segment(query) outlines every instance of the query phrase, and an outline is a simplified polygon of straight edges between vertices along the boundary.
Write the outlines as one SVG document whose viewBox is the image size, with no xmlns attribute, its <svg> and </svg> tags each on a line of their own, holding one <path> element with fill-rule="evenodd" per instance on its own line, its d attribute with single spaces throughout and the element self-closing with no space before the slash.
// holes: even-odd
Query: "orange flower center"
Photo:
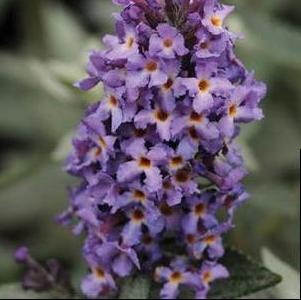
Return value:
<svg viewBox="0 0 301 300">
<path fill-rule="evenodd" d="M 141 157 L 139 161 L 139 166 L 144 169 L 149 169 L 151 166 L 151 162 L 148 158 L 144 157 Z"/>
<path fill-rule="evenodd" d="M 192 112 L 190 116 L 190 118 L 191 122 L 196 123 L 201 123 L 204 119 L 204 117 L 202 115 L 195 112 Z"/>
<path fill-rule="evenodd" d="M 211 19 L 211 21 L 212 25 L 216 27 L 220 27 L 222 26 L 222 22 L 221 18 L 217 16 L 213 16 Z"/>
<path fill-rule="evenodd" d="M 198 140 L 199 138 L 199 136 L 195 128 L 196 127 L 193 127 L 189 128 L 189 133 L 190 137 L 194 140 Z"/>
<path fill-rule="evenodd" d="M 135 40 L 134 39 L 133 37 L 129 37 L 127 40 L 127 44 L 126 42 L 128 48 L 132 48 L 133 45 Z"/>
<path fill-rule="evenodd" d="M 176 168 L 177 167 L 181 166 L 183 163 L 183 157 L 181 156 L 176 156 L 172 158 L 171 161 L 171 166 Z"/>
<path fill-rule="evenodd" d="M 209 283 L 212 281 L 212 275 L 210 271 L 206 271 L 208 272 L 205 272 L 202 276 L 203 281 L 208 284 Z"/>
<path fill-rule="evenodd" d="M 237 112 L 237 106 L 234 104 L 229 107 L 229 112 L 228 112 L 231 117 L 234 118 L 236 116 Z"/>
<path fill-rule="evenodd" d="M 172 39 L 168 38 L 166 38 L 166 40 L 165 38 L 163 42 L 164 46 L 164 47 L 169 48 L 171 48 L 173 46 L 173 42 Z"/>
<path fill-rule="evenodd" d="M 201 43 L 200 44 L 200 48 L 204 50 L 208 48 L 208 43 L 207 42 L 203 42 Z"/>
<path fill-rule="evenodd" d="M 97 278 L 100 279 L 100 280 L 105 278 L 105 273 L 103 269 L 99 268 L 97 270 L 96 268 L 94 272 Z"/>
<path fill-rule="evenodd" d="M 100 146 L 103 148 L 106 148 L 107 146 L 106 142 L 105 141 L 101 136 L 99 139 Z"/>
<path fill-rule="evenodd" d="M 206 208 L 204 204 L 200 203 L 201 204 L 196 205 L 194 211 L 196 215 L 200 217 L 204 215 L 206 210 Z"/>
<path fill-rule="evenodd" d="M 109 102 L 112 107 L 116 107 L 118 105 L 118 101 L 116 97 L 112 95 L 111 95 L 109 99 Z"/>
<path fill-rule="evenodd" d="M 162 205 L 161 203 L 160 209 L 161 213 L 166 216 L 170 216 L 172 215 L 172 211 L 171 207 L 166 204 L 168 203 L 163 203 Z"/>
<path fill-rule="evenodd" d="M 172 184 L 171 184 L 170 180 L 165 180 L 163 183 L 163 188 L 166 190 L 170 190 L 172 188 Z"/>
<path fill-rule="evenodd" d="M 97 156 L 101 155 L 102 151 L 102 148 L 101 147 L 97 147 L 95 150 L 94 156 L 95 154 L 96 158 Z"/>
<path fill-rule="evenodd" d="M 178 271 L 174 272 L 173 272 L 170 277 L 169 281 L 173 284 L 177 284 L 181 283 L 183 278 L 182 274 Z"/>
<path fill-rule="evenodd" d="M 143 192 L 140 190 L 135 190 L 133 194 L 134 199 L 140 202 L 144 202 L 146 197 L 145 196 L 144 192 Z"/>
<path fill-rule="evenodd" d="M 196 240 L 196 237 L 192 234 L 188 234 L 186 237 L 187 242 L 190 244 L 194 244 Z"/>
<path fill-rule="evenodd" d="M 169 115 L 168 113 L 162 110 L 157 110 L 159 111 L 156 111 L 155 115 L 156 119 L 160 121 L 160 122 L 164 122 L 168 119 Z"/>
<path fill-rule="evenodd" d="M 146 63 L 145 67 L 148 72 L 155 72 L 158 68 L 158 64 L 154 61 L 150 61 Z"/>
<path fill-rule="evenodd" d="M 132 218 L 135 223 L 141 223 L 144 219 L 144 214 L 141 210 L 137 209 L 133 212 Z"/>
<path fill-rule="evenodd" d="M 189 181 L 190 179 L 190 172 L 186 170 L 185 170 L 181 169 L 183 170 L 178 170 L 176 173 L 175 177 L 177 182 L 181 183 L 185 183 Z"/>
<path fill-rule="evenodd" d="M 173 85 L 174 82 L 173 81 L 170 77 L 165 84 L 164 83 L 163 88 L 166 90 L 170 90 Z"/>
<path fill-rule="evenodd" d="M 134 133 L 136 137 L 143 137 L 145 134 L 145 130 L 141 129 L 136 129 L 135 127 Z"/>
<path fill-rule="evenodd" d="M 199 90 L 204 93 L 205 91 L 206 93 L 209 89 L 210 85 L 208 80 L 200 80 L 199 83 Z"/>
<path fill-rule="evenodd" d="M 204 239 L 204 241 L 207 245 L 211 245 L 216 241 L 216 237 L 213 235 L 211 235 L 207 237 Z"/>
</svg>

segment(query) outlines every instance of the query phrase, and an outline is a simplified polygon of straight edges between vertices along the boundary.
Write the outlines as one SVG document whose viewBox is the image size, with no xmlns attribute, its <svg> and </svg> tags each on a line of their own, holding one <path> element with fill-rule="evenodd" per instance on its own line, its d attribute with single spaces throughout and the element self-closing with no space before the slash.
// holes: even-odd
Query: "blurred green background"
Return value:
<svg viewBox="0 0 301 300">
<path fill-rule="evenodd" d="M 89 50 L 100 46 L 100 35 L 114 31 L 111 14 L 116 8 L 107 0 L 0 0 L 0 236 L 0 283 L 11 282 L 19 279 L 20 271 L 11 258 L 16 245 L 27 244 L 38 258 L 58 257 L 72 270 L 75 278 L 84 273 L 80 257 L 80 241 L 68 232 L 53 223 L 54 216 L 64 209 L 68 204 L 66 186 L 72 184 L 72 179 L 62 172 L 62 162 L 70 148 L 70 136 L 86 106 L 91 102 L 99 99 L 101 95 L 99 89 L 85 95 L 73 88 L 72 83 L 84 76 L 84 69 Z M 261 248 L 266 247 L 295 269 L 300 271 L 300 203 L 299 152 L 301 141 L 301 11 L 300 0 L 230 0 L 226 2 L 237 5 L 237 11 L 229 21 L 233 31 L 244 33 L 245 39 L 238 43 L 237 52 L 248 68 L 256 71 L 258 78 L 268 83 L 269 93 L 263 104 L 266 116 L 263 122 L 254 126 L 247 126 L 243 131 L 241 139 L 250 174 L 246 182 L 253 199 L 237 214 L 237 227 L 229 238 L 229 243 L 234 244 L 251 255 L 260 257 Z"/>
</svg>

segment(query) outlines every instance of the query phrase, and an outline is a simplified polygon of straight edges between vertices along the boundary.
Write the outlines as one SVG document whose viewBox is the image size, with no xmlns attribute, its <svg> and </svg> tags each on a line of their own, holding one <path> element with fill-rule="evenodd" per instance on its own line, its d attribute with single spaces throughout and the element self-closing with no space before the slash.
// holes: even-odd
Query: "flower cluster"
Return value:
<svg viewBox="0 0 301 300">
<path fill-rule="evenodd" d="M 44 265 L 41 264 L 32 257 L 27 247 L 21 247 L 16 250 L 15 255 L 15 261 L 19 264 L 24 266 L 26 270 L 25 274 L 22 281 L 22 285 L 25 290 L 34 290 L 39 292 L 46 291 L 51 291 L 55 293 L 59 293 L 62 297 L 64 296 L 68 297 L 69 295 L 74 293 L 69 275 L 59 261 L 55 259 L 48 259 Z"/>
<path fill-rule="evenodd" d="M 82 290 L 90 298 L 111 294 L 117 289 L 116 279 L 138 271 L 145 272 L 155 271 L 155 279 L 165 284 L 161 292 L 161 299 L 175 299 L 179 294 L 179 288 L 182 284 L 194 291 L 197 299 L 205 299 L 214 280 L 228 277 L 228 270 L 218 262 L 224 254 L 222 235 L 233 227 L 233 215 L 236 208 L 248 198 L 241 182 L 246 173 L 240 151 L 234 140 L 239 134 L 240 124 L 259 120 L 264 116 L 258 105 L 265 94 L 265 85 L 255 80 L 253 73 L 248 72 L 234 54 L 234 43 L 237 38 L 223 23 L 234 7 L 220 4 L 217 0 L 113 0 L 122 7 L 122 12 L 114 15 L 116 22 L 116 35 L 106 35 L 103 40 L 106 50 L 91 51 L 87 70 L 89 77 L 75 84 L 85 91 L 102 83 L 105 97 L 99 102 L 90 106 L 79 126 L 77 134 L 73 141 L 74 150 L 67 161 L 67 172 L 81 179 L 81 185 L 71 190 L 71 206 L 60 218 L 60 222 L 68 224 L 75 216 L 74 232 L 78 234 L 84 231 L 86 235 L 83 253 L 91 272 L 82 282 Z M 165 244 L 167 239 L 186 251 L 185 260 L 178 257 L 166 259 Z"/>
</svg>

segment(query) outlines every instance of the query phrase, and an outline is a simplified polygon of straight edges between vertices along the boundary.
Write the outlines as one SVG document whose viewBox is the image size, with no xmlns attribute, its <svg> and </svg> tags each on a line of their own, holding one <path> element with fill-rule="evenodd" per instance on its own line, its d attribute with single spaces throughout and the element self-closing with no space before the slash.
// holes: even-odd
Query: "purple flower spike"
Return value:
<svg viewBox="0 0 301 300">
<path fill-rule="evenodd" d="M 249 197 L 241 181 L 247 175 L 240 149 L 235 140 L 239 134 L 241 123 L 250 123 L 263 119 L 263 113 L 259 105 L 266 92 L 265 85 L 254 78 L 254 74 L 248 71 L 235 55 L 234 49 L 237 36 L 229 31 L 224 22 L 234 7 L 221 4 L 218 0 L 114 0 L 121 8 L 121 13 L 113 15 L 116 21 L 116 34 L 104 36 L 105 50 L 91 52 L 87 69 L 88 77 L 75 85 L 84 90 L 88 90 L 102 83 L 105 96 L 101 101 L 90 106 L 79 125 L 73 144 L 73 150 L 66 162 L 66 170 L 72 175 L 81 179 L 81 183 L 70 191 L 70 207 L 57 219 L 64 225 L 74 225 L 73 230 L 75 234 L 83 233 L 86 237 L 82 253 L 91 271 L 82 281 L 82 291 L 89 298 L 117 296 L 119 279 L 142 272 L 150 272 L 155 269 L 155 279 L 164 284 L 160 294 L 161 299 L 174 299 L 180 296 L 180 288 L 187 287 L 194 292 L 196 299 L 206 299 L 212 283 L 216 280 L 229 277 L 228 271 L 217 262 L 224 254 L 223 236 L 233 228 L 234 213 Z M 184 256 L 180 258 L 166 250 L 166 243 L 180 248 Z M 26 249 L 18 251 L 16 257 L 18 261 L 26 260 Z"/>
</svg>

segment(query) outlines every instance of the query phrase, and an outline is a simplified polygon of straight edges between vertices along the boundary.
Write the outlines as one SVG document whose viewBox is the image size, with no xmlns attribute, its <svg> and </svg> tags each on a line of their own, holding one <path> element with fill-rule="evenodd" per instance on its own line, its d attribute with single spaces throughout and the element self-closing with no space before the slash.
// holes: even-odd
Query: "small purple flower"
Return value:
<svg viewBox="0 0 301 300">
<path fill-rule="evenodd" d="M 138 48 L 139 46 L 138 41 L 138 37 L 135 28 L 131 26 L 126 25 L 124 22 L 120 21 L 117 27 L 120 38 L 113 35 L 106 35 L 104 39 L 105 44 L 109 49 L 106 54 L 106 58 L 112 60 L 128 59 L 131 55 L 139 54 Z"/>
<path fill-rule="evenodd" d="M 204 11 L 204 19 L 202 20 L 202 24 L 207 28 L 209 32 L 215 35 L 225 32 L 224 23 L 225 18 L 234 10 L 234 6 L 222 5 L 217 4 L 217 0 L 208 0 L 205 2 Z"/>
<path fill-rule="evenodd" d="M 142 226 L 144 225 L 153 234 L 158 234 L 163 230 L 164 226 L 163 220 L 160 215 L 159 210 L 154 207 L 151 210 L 150 208 L 146 209 L 139 207 L 134 207 L 129 213 L 129 217 L 130 219 L 123 229 L 122 233 L 122 237 L 123 243 L 129 246 L 138 245 L 142 237 Z"/>
<path fill-rule="evenodd" d="M 146 257 L 143 266 L 143 268 L 149 271 L 151 270 L 153 265 L 160 260 L 163 256 L 163 255 L 159 242 L 159 238 L 152 237 L 149 233 L 145 233 L 142 237 L 141 242 L 142 240 L 141 245 L 138 246 L 139 252 L 143 253 L 145 258 L 146 255 Z"/>
<path fill-rule="evenodd" d="M 178 205 L 174 205 L 170 206 L 167 202 L 162 201 L 159 206 L 160 212 L 162 216 L 163 221 L 163 225 L 165 232 L 169 233 L 180 232 L 181 228 L 181 220 L 183 216 L 183 212 L 180 206 Z"/>
<path fill-rule="evenodd" d="M 186 262 L 178 260 L 171 263 L 171 268 L 167 267 L 159 267 L 156 269 L 155 276 L 158 279 L 156 280 L 165 282 L 164 286 L 160 293 L 161 299 L 176 299 L 179 294 L 179 289 L 181 285 L 191 285 L 193 282 L 193 278 L 192 273 L 187 270 Z"/>
<path fill-rule="evenodd" d="M 196 74 L 197 78 L 191 78 L 183 79 L 183 84 L 188 90 L 190 96 L 193 97 L 193 109 L 198 113 L 203 113 L 203 112 L 211 109 L 214 105 L 214 96 L 216 93 L 228 91 L 231 87 L 231 83 L 226 79 L 221 77 L 215 76 L 214 65 L 207 64 L 209 65 L 198 65 L 196 68 Z"/>
<path fill-rule="evenodd" d="M 183 134 L 184 129 L 190 129 L 194 128 L 197 133 L 203 138 L 207 140 L 211 140 L 215 139 L 219 137 L 219 131 L 217 128 L 217 124 L 213 122 L 211 122 L 205 114 L 200 114 L 192 110 L 188 110 L 186 114 L 182 117 L 181 115 L 176 118 L 174 118 L 174 120 L 172 124 L 172 133 L 174 136 L 179 134 Z"/>
<path fill-rule="evenodd" d="M 120 165 L 117 173 L 117 177 L 119 182 L 127 182 L 133 179 L 142 174 L 146 175 L 145 183 L 150 192 L 158 191 L 162 185 L 162 177 L 158 165 L 162 159 L 166 156 L 164 149 L 158 147 L 154 148 L 149 151 L 146 148 L 142 139 L 138 139 L 130 145 L 126 150 L 126 154 L 132 157 L 134 159 Z"/>
<path fill-rule="evenodd" d="M 210 285 L 217 280 L 224 279 L 228 278 L 230 275 L 228 271 L 225 267 L 220 264 L 218 264 L 211 262 L 204 262 L 201 267 L 200 271 L 195 274 L 196 294 L 195 300 L 196 299 L 207 299 L 207 295 L 210 289 Z"/>
<path fill-rule="evenodd" d="M 141 55 L 134 55 L 130 57 L 127 65 L 128 69 L 127 80 L 127 85 L 129 88 L 142 87 L 148 87 L 150 88 L 155 86 L 159 86 L 165 83 L 168 79 L 167 74 L 163 70 L 163 62 L 159 59 L 151 56 L 147 54 L 145 57 Z"/>
<path fill-rule="evenodd" d="M 246 201 L 249 199 L 250 195 L 246 192 L 245 193 L 244 189 L 242 185 L 238 185 L 229 193 L 221 193 L 218 197 L 221 202 L 221 203 L 226 209 L 228 213 L 229 219 L 233 219 L 235 211 Z"/>
<path fill-rule="evenodd" d="M 196 37 L 197 37 L 199 42 L 194 48 L 195 52 L 195 56 L 199 59 L 205 59 L 214 57 L 218 57 L 225 51 L 227 44 L 228 39 L 225 34 L 221 34 L 217 36 L 213 36 L 205 30 L 202 28 L 197 32 Z"/>
<path fill-rule="evenodd" d="M 112 289 L 116 289 L 116 285 L 111 275 L 104 270 L 100 268 L 95 268 L 92 273 L 88 275 L 82 280 L 81 287 L 83 293 L 89 297 L 89 298 L 94 299 L 99 297 L 99 295 L 105 295 Z"/>
<path fill-rule="evenodd" d="M 176 189 L 187 195 L 191 195 L 199 192 L 198 186 L 193 177 L 193 173 L 190 169 L 184 168 L 183 168 L 176 171 L 171 180 L 173 185 L 177 188 Z"/>
<path fill-rule="evenodd" d="M 221 190 L 230 190 L 236 187 L 247 174 L 247 172 L 243 164 L 243 160 L 241 156 L 240 151 L 236 145 L 232 144 L 231 147 L 228 147 L 225 155 L 215 158 L 215 159 L 211 166 L 211 171 L 207 170 L 204 175 L 217 185 Z"/>
<path fill-rule="evenodd" d="M 124 118 L 123 113 L 122 107 L 124 103 L 122 102 L 124 102 L 122 98 L 123 93 L 123 89 L 120 88 L 113 91 L 107 91 L 107 95 L 101 101 L 97 110 L 95 113 L 97 120 L 105 121 L 106 120 L 110 117 L 112 118 L 112 126 L 111 131 L 115 133 L 116 131 L 123 121 Z"/>
<path fill-rule="evenodd" d="M 205 231 L 206 233 L 202 235 L 196 241 L 193 245 L 193 254 L 196 259 L 201 259 L 206 251 L 210 259 L 215 260 L 221 258 L 225 252 L 222 239 L 222 234 L 230 230 L 234 226 L 232 226 L 231 220 L 224 223 L 219 224 L 210 228 Z"/>
<path fill-rule="evenodd" d="M 208 234 L 208 235 L 204 237 L 200 240 L 194 244 L 193 254 L 197 259 L 201 259 L 203 255 L 204 251 L 208 250 L 207 251 L 210 258 L 215 259 L 222 257 L 224 254 L 224 249 L 221 237 L 215 234 Z"/>
<path fill-rule="evenodd" d="M 180 191 L 173 186 L 169 177 L 168 177 L 163 180 L 162 188 L 158 193 L 158 197 L 162 203 L 163 200 L 165 200 L 169 207 L 170 206 L 174 206 L 180 204 L 183 196 L 181 191 Z M 176 163 L 177 164 L 179 163 L 179 159 Z M 177 158 L 173 159 L 176 160 L 177 160 Z M 172 162 L 175 163 L 175 162 L 176 161 Z"/>
<path fill-rule="evenodd" d="M 176 97 L 177 95 L 182 93 L 181 89 L 180 81 L 178 80 L 178 76 L 180 72 L 181 66 L 181 64 L 177 61 L 171 60 L 166 62 L 164 66 L 164 70 L 168 77 L 167 81 L 162 84 L 160 88 L 159 94 L 161 99 L 161 104 L 164 109 L 168 112 L 172 112 L 176 107 Z"/>
<path fill-rule="evenodd" d="M 198 233 L 198 227 L 200 220 L 205 227 L 206 228 L 211 228 L 219 223 L 215 217 L 216 210 L 215 206 L 210 203 L 212 196 L 210 193 L 205 193 L 201 197 L 195 196 L 190 198 L 188 202 L 190 210 L 190 213 L 184 218 L 182 223 L 183 229 L 186 235 L 190 234 L 194 235 Z"/>
<path fill-rule="evenodd" d="M 163 58 L 172 59 L 178 56 L 182 56 L 186 55 L 189 51 L 184 44 L 185 42 L 183 36 L 179 33 L 177 29 L 167 24 L 160 24 L 157 28 L 157 33 L 152 35 L 150 39 L 150 43 L 149 50 L 151 56 L 158 56 Z"/>
<path fill-rule="evenodd" d="M 147 125 L 150 124 L 155 124 L 157 129 L 157 131 L 163 141 L 169 141 L 171 136 L 170 129 L 173 116 L 172 114 L 165 111 L 159 107 L 154 110 L 148 111 L 150 110 L 143 110 L 138 113 L 135 118 L 135 124 L 137 128 L 146 129 Z"/>
<path fill-rule="evenodd" d="M 87 91 L 95 87 L 101 80 L 102 79 L 102 75 L 108 70 L 107 66 L 106 61 L 99 52 L 93 52 L 90 54 L 89 63 L 87 68 L 87 72 L 89 76 L 89 77 L 76 83 L 74 87 L 77 87 L 84 91 Z"/>
<path fill-rule="evenodd" d="M 235 129 L 235 123 L 241 122 L 242 123 L 248 123 L 257 120 L 262 120 L 263 116 L 262 110 L 252 103 L 249 99 L 250 90 L 244 87 L 237 88 L 232 94 L 230 99 L 225 103 L 225 115 L 221 119 L 219 123 L 220 131 L 227 137 L 232 137 L 234 133 Z"/>
</svg>

